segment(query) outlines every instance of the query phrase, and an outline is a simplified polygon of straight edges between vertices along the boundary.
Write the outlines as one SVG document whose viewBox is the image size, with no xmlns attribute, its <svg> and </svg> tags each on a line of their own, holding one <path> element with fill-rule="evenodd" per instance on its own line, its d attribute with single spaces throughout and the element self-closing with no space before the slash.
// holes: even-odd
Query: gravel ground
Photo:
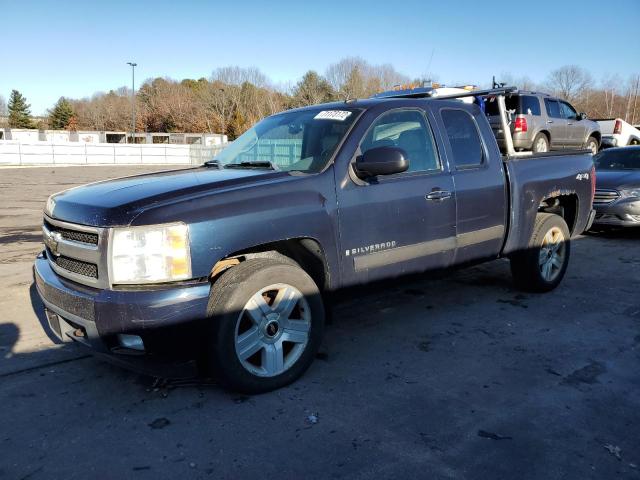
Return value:
<svg viewBox="0 0 640 480">
<path fill-rule="evenodd" d="M 48 194 L 88 181 L 149 171 L 150 167 L 57 167 L 53 168 L 0 169 L 0 441 L 0 478 L 118 479 L 123 478 L 474 478 L 537 479 L 640 478 L 640 231 L 594 233 L 575 239 L 568 275 L 556 291 L 543 295 L 522 294 L 511 286 L 507 261 L 501 261 L 445 274 L 429 274 L 344 293 L 335 310 L 335 322 L 328 327 L 323 352 L 303 378 L 288 388 L 255 397 L 238 396 L 213 385 L 182 383 L 154 384 L 154 380 L 104 363 L 78 347 L 54 344 L 41 327 L 42 311 L 31 284 L 31 262 L 41 247 L 40 216 Z"/>
</svg>

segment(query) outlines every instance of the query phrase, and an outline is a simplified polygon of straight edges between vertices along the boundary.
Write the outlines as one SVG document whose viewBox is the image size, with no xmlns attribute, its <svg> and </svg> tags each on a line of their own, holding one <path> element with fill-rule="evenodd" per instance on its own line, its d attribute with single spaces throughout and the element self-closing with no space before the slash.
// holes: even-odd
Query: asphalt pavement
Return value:
<svg viewBox="0 0 640 480">
<path fill-rule="evenodd" d="M 575 238 L 568 274 L 558 290 L 544 295 L 525 294 L 513 288 L 506 260 L 467 269 L 408 278 L 344 293 L 338 303 L 320 355 L 301 381 L 279 391 L 251 397 L 230 393 L 211 383 L 158 381 L 105 363 L 77 346 L 56 344 L 43 327 L 42 307 L 32 286 L 31 267 L 35 255 L 42 249 L 40 227 L 42 209 L 48 194 L 83 183 L 167 167 L 119 167 L 0 168 L 0 478 L 14 479 L 229 478 L 326 478 L 585 479 L 640 478 L 640 231 L 599 232 Z"/>
</svg>

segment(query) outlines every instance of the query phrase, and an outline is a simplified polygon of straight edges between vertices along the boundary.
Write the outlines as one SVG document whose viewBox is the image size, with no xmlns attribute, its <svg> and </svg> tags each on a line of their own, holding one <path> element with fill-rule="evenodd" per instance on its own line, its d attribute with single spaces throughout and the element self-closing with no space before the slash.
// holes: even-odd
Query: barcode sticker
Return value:
<svg viewBox="0 0 640 480">
<path fill-rule="evenodd" d="M 319 119 L 334 120 L 343 121 L 353 113 L 351 111 L 329 110 L 327 111 L 322 111 L 317 114 L 313 119 Z"/>
</svg>

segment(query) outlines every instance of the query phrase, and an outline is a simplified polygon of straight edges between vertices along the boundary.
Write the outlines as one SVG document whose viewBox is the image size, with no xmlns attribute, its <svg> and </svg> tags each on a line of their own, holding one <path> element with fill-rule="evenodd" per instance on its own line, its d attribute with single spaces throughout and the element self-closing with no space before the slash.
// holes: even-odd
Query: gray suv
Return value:
<svg viewBox="0 0 640 480">
<path fill-rule="evenodd" d="M 598 152 L 601 140 L 601 134 L 599 124 L 593 120 L 588 120 L 586 114 L 577 112 L 568 102 L 542 93 L 523 91 L 518 91 L 505 98 L 507 110 L 510 114 L 510 125 L 514 147 L 518 151 L 531 150 L 535 152 L 546 152 L 550 150 L 573 149 L 590 149 L 594 154 Z M 504 148 L 504 134 L 501 127 L 498 107 L 496 97 L 487 96 L 485 100 L 485 112 L 493 129 L 500 146 Z"/>
</svg>

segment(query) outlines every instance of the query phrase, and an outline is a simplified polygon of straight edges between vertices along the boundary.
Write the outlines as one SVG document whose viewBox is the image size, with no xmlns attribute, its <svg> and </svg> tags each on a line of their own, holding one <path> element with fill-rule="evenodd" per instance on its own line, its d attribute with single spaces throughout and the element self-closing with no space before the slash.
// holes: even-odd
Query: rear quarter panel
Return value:
<svg viewBox="0 0 640 480">
<path fill-rule="evenodd" d="M 577 195 L 578 205 L 575 224 L 571 234 L 576 235 L 582 233 L 586 227 L 592 206 L 591 170 L 593 163 L 591 154 L 583 153 L 571 153 L 534 156 L 508 159 L 505 163 L 510 185 L 510 220 L 507 238 L 503 251 L 505 255 L 526 248 L 532 233 L 535 220 L 541 202 L 545 199 L 559 197 L 563 195 Z"/>
</svg>

